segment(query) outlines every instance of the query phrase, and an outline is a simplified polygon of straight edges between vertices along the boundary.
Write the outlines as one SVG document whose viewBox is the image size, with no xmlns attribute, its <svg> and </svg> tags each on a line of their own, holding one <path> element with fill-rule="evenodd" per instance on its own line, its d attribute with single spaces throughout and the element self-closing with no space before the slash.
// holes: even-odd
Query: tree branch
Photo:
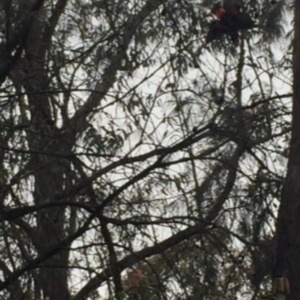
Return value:
<svg viewBox="0 0 300 300">
<path fill-rule="evenodd" d="M 72 140 L 79 134 L 85 130 L 88 124 L 88 117 L 94 110 L 105 96 L 109 90 L 114 84 L 116 79 L 117 71 L 121 69 L 122 64 L 122 60 L 125 55 L 132 38 L 138 28 L 146 18 L 162 4 L 164 0 L 148 0 L 139 13 L 133 16 L 127 22 L 124 26 L 125 30 L 124 34 L 122 39 L 120 39 L 118 53 L 111 58 L 111 62 L 103 75 L 103 80 L 97 84 L 94 90 L 84 104 L 75 114 L 69 121 L 65 126 L 65 129 L 69 130 L 70 138 Z"/>
<path fill-rule="evenodd" d="M 201 223 L 181 231 L 178 233 L 153 246 L 144 249 L 134 253 L 130 254 L 123 259 L 118 262 L 117 264 L 120 272 L 127 268 L 132 266 L 140 261 L 145 259 L 149 257 L 163 252 L 170 248 L 195 235 L 202 234 L 204 233 L 208 225 Z M 91 292 L 98 288 L 101 284 L 109 279 L 112 275 L 111 270 L 108 268 L 103 271 L 97 276 L 93 278 L 74 296 L 73 300 L 83 300 Z"/>
</svg>

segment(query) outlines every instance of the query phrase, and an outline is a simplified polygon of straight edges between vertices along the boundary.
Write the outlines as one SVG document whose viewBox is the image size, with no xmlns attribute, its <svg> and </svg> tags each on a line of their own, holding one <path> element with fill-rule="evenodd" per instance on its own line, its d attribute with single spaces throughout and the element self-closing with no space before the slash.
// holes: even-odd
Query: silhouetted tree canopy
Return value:
<svg viewBox="0 0 300 300">
<path fill-rule="evenodd" d="M 176 300 L 258 299 L 269 292 L 276 262 L 276 223 L 289 153 L 289 141 L 299 127 L 292 123 L 293 73 L 298 75 L 292 50 L 293 24 L 293 5 L 284 1 L 246 0 L 235 1 L 255 22 L 255 28 L 238 32 L 238 44 L 234 45 L 228 36 L 223 36 L 206 45 L 205 38 L 212 19 L 212 0 L 72 0 L 2 0 L 0 4 L 0 219 L 0 299 L 15 300 L 169 299 Z M 284 276 L 289 267 L 284 266 L 276 276 Z M 295 182 L 285 188 L 295 192 Z M 298 209 L 287 204 L 289 213 Z M 298 163 L 290 159 L 290 168 Z M 224 8 L 233 2 L 225 0 Z M 289 254 L 282 254 L 285 262 Z M 286 230 L 279 231 L 284 237 Z"/>
</svg>

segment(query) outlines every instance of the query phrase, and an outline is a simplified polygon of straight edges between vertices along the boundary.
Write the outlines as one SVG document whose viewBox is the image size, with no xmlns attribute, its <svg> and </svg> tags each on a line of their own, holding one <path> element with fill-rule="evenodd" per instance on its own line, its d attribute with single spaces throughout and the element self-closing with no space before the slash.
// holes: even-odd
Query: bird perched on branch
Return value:
<svg viewBox="0 0 300 300">
<path fill-rule="evenodd" d="M 236 46 L 238 43 L 238 32 L 242 30 L 247 30 L 251 29 L 255 27 L 255 23 L 249 14 L 242 12 L 241 6 L 237 4 L 233 4 L 228 7 L 224 8 L 221 2 L 217 2 L 212 8 L 211 12 L 217 19 L 212 21 L 209 26 L 209 30 L 206 39 L 206 43 L 209 43 L 214 40 L 219 39 L 225 35 L 229 35 L 232 41 Z"/>
</svg>

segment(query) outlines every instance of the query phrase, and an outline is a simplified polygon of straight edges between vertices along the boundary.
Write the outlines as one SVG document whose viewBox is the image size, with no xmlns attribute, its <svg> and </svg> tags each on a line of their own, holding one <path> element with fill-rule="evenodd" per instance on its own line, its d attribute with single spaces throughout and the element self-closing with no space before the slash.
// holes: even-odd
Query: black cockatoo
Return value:
<svg viewBox="0 0 300 300">
<path fill-rule="evenodd" d="M 212 41 L 220 38 L 224 35 L 229 35 L 236 46 L 238 43 L 238 32 L 241 30 L 246 30 L 251 29 L 255 27 L 255 23 L 252 19 L 248 14 L 241 11 L 240 5 L 236 4 L 231 5 L 225 9 L 219 1 L 213 7 L 211 11 L 217 18 L 217 20 L 212 21 L 209 26 L 209 30 L 206 39 L 206 43 L 210 43 Z"/>
</svg>

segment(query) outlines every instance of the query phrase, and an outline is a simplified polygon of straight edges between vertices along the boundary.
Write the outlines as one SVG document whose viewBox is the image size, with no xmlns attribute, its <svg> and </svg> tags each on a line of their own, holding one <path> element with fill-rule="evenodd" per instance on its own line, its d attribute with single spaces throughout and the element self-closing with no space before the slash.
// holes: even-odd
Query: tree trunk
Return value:
<svg viewBox="0 0 300 300">
<path fill-rule="evenodd" d="M 49 75 L 45 55 L 47 54 L 41 50 L 43 48 L 42 39 L 43 28 L 45 24 L 37 18 L 28 38 L 25 50 L 26 55 L 23 61 L 22 65 L 24 72 L 27 76 L 24 83 L 24 87 L 28 96 L 31 126 L 28 135 L 28 145 L 33 154 L 31 163 L 34 170 L 34 201 L 36 205 L 41 205 L 47 202 L 55 202 L 58 194 L 62 194 L 66 185 L 66 175 L 70 169 L 70 161 L 62 158 L 63 154 L 67 156 L 71 152 L 72 144 L 65 140 L 59 130 L 55 125 L 51 104 L 51 93 L 46 93 L 49 89 Z M 68 300 L 70 296 L 68 288 L 68 260 L 69 252 L 66 250 L 60 252 L 43 263 L 40 267 L 39 272 L 39 288 L 43 293 L 44 299 L 55 300 Z M 41 211 L 36 214 L 36 231 L 35 246 L 40 257 L 66 237 L 66 226 L 65 209 L 61 207 Z"/>
<path fill-rule="evenodd" d="M 288 300 L 300 300 L 300 222 L 300 1 L 296 0 L 295 3 L 294 28 L 293 61 L 293 101 L 292 124 L 292 132 L 287 173 L 283 189 L 277 227 L 277 248 L 276 263 L 273 275 L 274 278 L 285 277 L 289 280 L 291 293 L 287 296 Z"/>
</svg>

